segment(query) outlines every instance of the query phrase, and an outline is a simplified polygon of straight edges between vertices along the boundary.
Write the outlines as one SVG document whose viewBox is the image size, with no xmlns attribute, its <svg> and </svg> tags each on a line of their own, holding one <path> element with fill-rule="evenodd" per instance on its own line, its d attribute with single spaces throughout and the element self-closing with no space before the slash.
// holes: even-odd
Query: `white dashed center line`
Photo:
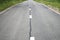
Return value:
<svg viewBox="0 0 60 40">
<path fill-rule="evenodd" d="M 32 15 L 29 15 L 29 18 L 32 19 Z"/>
<path fill-rule="evenodd" d="M 30 7 L 29 9 L 29 13 L 30 25 L 30 29 L 29 36 L 30 34 L 29 38 L 30 36 L 29 40 L 35 40 L 35 37 L 31 37 L 32 35 L 31 36 L 32 27 L 31 23 L 32 17 L 32 12 L 31 14 L 32 9 Z"/>
<path fill-rule="evenodd" d="M 35 40 L 35 37 L 30 37 L 30 40 Z"/>
<path fill-rule="evenodd" d="M 29 11 L 31 11 L 31 8 L 29 8 Z"/>
</svg>

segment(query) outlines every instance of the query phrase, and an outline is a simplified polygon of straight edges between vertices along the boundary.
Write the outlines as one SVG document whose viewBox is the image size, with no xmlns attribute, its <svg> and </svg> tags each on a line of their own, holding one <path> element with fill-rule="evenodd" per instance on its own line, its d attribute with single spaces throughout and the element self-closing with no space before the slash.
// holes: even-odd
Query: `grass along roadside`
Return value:
<svg viewBox="0 0 60 40">
<path fill-rule="evenodd" d="M 8 2 L 8 1 L 1 3 L 0 4 L 0 12 L 11 6 L 24 1 L 26 0 L 13 0 L 11 1 Z"/>
<path fill-rule="evenodd" d="M 41 0 L 40 2 L 40 0 L 36 0 L 36 1 L 47 5 L 53 9 L 59 12 L 60 14 L 60 3 L 58 2 L 50 2 Z"/>
</svg>

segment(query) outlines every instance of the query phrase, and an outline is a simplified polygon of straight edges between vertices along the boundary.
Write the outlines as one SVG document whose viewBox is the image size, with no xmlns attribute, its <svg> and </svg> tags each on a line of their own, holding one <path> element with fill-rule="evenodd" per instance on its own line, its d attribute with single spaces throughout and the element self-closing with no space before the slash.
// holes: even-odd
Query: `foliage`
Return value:
<svg viewBox="0 0 60 40">
<path fill-rule="evenodd" d="M 60 0 L 35 0 L 35 1 L 46 4 L 46 5 L 50 5 L 55 8 L 59 8 L 57 9 L 60 10 Z"/>
<path fill-rule="evenodd" d="M 23 1 L 26 1 L 24 0 L 0 0 L 0 11 L 1 11 L 17 3 L 19 3 Z"/>
</svg>

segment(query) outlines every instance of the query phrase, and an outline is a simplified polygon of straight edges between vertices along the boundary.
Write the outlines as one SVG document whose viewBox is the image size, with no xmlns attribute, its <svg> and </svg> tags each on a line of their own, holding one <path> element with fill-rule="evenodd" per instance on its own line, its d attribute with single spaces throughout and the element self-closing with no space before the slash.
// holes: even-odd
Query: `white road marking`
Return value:
<svg viewBox="0 0 60 40">
<path fill-rule="evenodd" d="M 28 17 L 32 19 L 32 15 L 28 15 L 30 16 Z"/>
<path fill-rule="evenodd" d="M 31 8 L 28 9 L 31 11 Z"/>
<path fill-rule="evenodd" d="M 35 40 L 35 37 L 30 37 L 30 40 Z"/>
</svg>

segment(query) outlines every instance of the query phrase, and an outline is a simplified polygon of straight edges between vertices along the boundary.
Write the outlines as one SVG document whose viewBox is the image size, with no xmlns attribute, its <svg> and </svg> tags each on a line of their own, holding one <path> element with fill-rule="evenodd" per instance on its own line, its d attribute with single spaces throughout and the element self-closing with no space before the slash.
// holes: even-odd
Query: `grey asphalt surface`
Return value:
<svg viewBox="0 0 60 40">
<path fill-rule="evenodd" d="M 29 6 L 30 6 L 32 10 L 31 11 L 32 17 L 31 26 L 32 26 L 31 33 L 33 34 L 31 34 L 34 38 L 35 36 L 35 40 L 60 40 L 60 15 L 55 13 L 55 12 L 52 11 L 48 9 L 48 8 L 41 4 L 39 4 L 35 2 L 30 2 L 30 3 L 26 1 L 27 2 L 24 2 L 20 4 L 19 4 L 12 8 L 2 14 L 0 14 L 0 40 L 29 40 L 29 29 L 30 31 L 29 22 Z"/>
<path fill-rule="evenodd" d="M 28 8 L 25 4 L 27 3 L 25 2 L 21 4 L 19 4 L 16 6 L 10 9 L 4 13 L 0 15 L 0 40 L 29 40 L 29 24 L 28 21 L 29 23 L 28 14 L 29 16 L 28 12 Z"/>
</svg>

